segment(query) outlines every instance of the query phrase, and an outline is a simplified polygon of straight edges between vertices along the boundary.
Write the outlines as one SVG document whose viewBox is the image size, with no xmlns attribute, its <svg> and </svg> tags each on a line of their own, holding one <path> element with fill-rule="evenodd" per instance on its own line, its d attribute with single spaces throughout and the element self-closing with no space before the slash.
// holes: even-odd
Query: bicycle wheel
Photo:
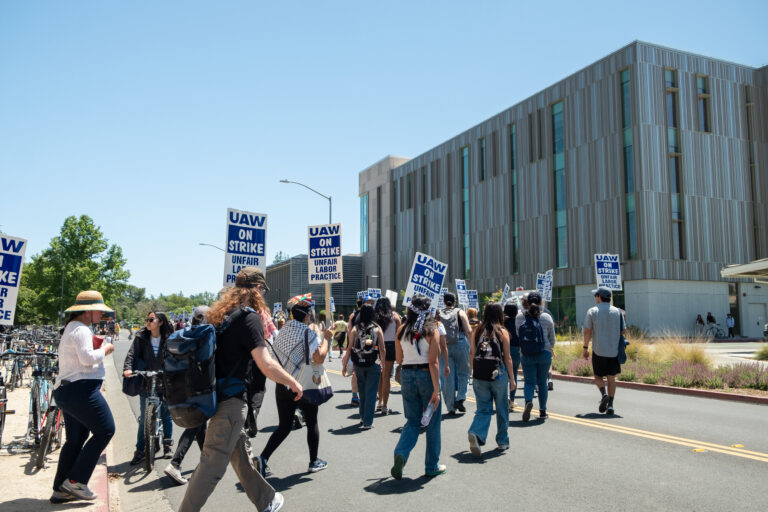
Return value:
<svg viewBox="0 0 768 512">
<path fill-rule="evenodd" d="M 39 427 L 41 423 L 41 414 L 40 387 L 39 382 L 33 381 L 30 398 L 31 400 L 30 406 L 31 410 L 28 425 L 28 442 L 33 442 L 38 445 L 40 438 L 40 432 Z"/>
<path fill-rule="evenodd" d="M 36 457 L 36 468 L 43 468 L 45 462 L 45 458 L 51 447 L 58 409 L 54 408 L 50 408 L 46 413 L 46 419 Z"/>
<path fill-rule="evenodd" d="M 152 403 L 148 403 L 145 411 L 144 436 L 145 468 L 147 472 L 151 472 L 154 464 L 156 444 L 156 436 L 157 420 L 158 422 L 156 404 Z"/>
<path fill-rule="evenodd" d="M 7 407 L 6 396 L 6 391 L 5 387 L 0 387 L 0 447 L 2 447 L 2 436 L 4 428 L 6 412 Z"/>
<path fill-rule="evenodd" d="M 58 449 L 62 444 L 63 435 L 65 426 L 63 412 L 57 408 L 56 422 L 55 431 L 55 437 L 52 439 Z"/>
<path fill-rule="evenodd" d="M 17 371 L 17 365 L 15 361 L 14 361 L 11 367 L 10 378 L 7 387 L 8 391 L 11 392 L 15 389 L 16 382 L 17 376 L 16 377 Z"/>
</svg>

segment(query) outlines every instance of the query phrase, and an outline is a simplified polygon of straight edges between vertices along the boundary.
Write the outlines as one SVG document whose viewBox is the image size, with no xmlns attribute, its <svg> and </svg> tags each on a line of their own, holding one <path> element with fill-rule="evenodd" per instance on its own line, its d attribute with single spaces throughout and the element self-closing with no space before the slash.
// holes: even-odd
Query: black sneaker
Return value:
<svg viewBox="0 0 768 512">
<path fill-rule="evenodd" d="M 612 404 L 611 404 L 607 407 L 606 414 L 609 415 L 614 415 L 615 413 L 614 408 Z"/>
<path fill-rule="evenodd" d="M 142 452 L 135 451 L 132 459 L 130 462 L 130 466 L 135 466 L 141 464 L 144 460 L 144 453 Z"/>
<path fill-rule="evenodd" d="M 542 419 L 546 419 L 549 417 L 546 411 L 547 410 L 540 410 L 539 413 L 539 418 Z"/>
<path fill-rule="evenodd" d="M 456 408 L 459 412 L 464 413 L 466 412 L 466 409 L 464 405 L 464 400 L 458 400 L 455 402 Z"/>
<path fill-rule="evenodd" d="M 173 456 L 173 454 L 172 443 L 168 444 L 169 443 L 164 443 L 163 446 L 163 458 L 169 458 Z"/>
<path fill-rule="evenodd" d="M 599 412 L 601 413 L 605 413 L 607 408 L 609 404 L 609 397 L 606 393 L 606 395 L 603 395 L 599 404 Z"/>
<path fill-rule="evenodd" d="M 51 503 L 56 504 L 66 503 L 72 501 L 80 499 L 68 492 L 58 491 L 53 491 L 52 495 L 49 499 Z"/>
<path fill-rule="evenodd" d="M 532 402 L 526 402 L 524 411 L 522 417 L 522 421 L 526 422 L 530 420 L 531 412 L 533 406 Z"/>
<path fill-rule="evenodd" d="M 359 399 L 357 396 L 353 396 L 351 400 L 351 405 L 355 407 L 359 406 L 360 402 L 359 403 Z"/>
</svg>

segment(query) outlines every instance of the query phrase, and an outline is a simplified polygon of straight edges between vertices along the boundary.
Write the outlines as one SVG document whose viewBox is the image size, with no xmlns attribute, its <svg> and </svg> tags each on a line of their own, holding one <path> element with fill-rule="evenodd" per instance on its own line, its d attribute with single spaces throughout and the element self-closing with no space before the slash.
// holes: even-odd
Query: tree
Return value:
<svg viewBox="0 0 768 512">
<path fill-rule="evenodd" d="M 290 259 L 290 257 L 288 254 L 281 251 L 278 251 L 275 256 L 272 264 L 274 265 L 283 261 L 286 261 Z"/>
<path fill-rule="evenodd" d="M 21 286 L 29 288 L 34 294 L 27 297 L 31 302 L 26 305 L 23 312 L 31 318 L 36 315 L 42 321 L 53 323 L 58 319 L 58 313 L 73 304 L 78 293 L 84 290 L 93 289 L 101 292 L 107 304 L 113 306 L 126 289 L 130 272 L 124 268 L 126 261 L 120 247 L 116 245 L 110 245 L 98 226 L 85 214 L 78 218 L 71 216 L 65 219 L 59 235 L 51 240 L 50 246 L 38 255 L 32 257 L 31 262 L 24 266 Z M 26 318 L 19 318 L 19 324 Z"/>
</svg>

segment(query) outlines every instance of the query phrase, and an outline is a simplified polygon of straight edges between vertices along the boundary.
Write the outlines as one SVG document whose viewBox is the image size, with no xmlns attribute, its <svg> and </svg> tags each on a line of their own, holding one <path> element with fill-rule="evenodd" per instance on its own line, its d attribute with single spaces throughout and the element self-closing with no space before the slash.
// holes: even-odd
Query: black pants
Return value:
<svg viewBox="0 0 768 512">
<path fill-rule="evenodd" d="M 179 467 L 192 443 L 195 438 L 202 453 L 206 432 L 206 423 L 197 427 L 186 429 L 179 440 L 177 447 L 171 462 L 174 466 Z"/>
<path fill-rule="evenodd" d="M 310 463 L 317 459 L 317 455 L 319 443 L 319 429 L 317 421 L 318 411 L 318 406 L 309 404 L 303 401 L 297 402 L 293 400 L 293 392 L 283 385 L 276 385 L 275 396 L 279 419 L 279 424 L 277 430 L 273 432 L 261 454 L 265 459 L 269 459 L 272 454 L 288 436 L 292 429 L 296 408 L 300 409 L 306 422 L 307 437 L 310 459 Z"/>
<path fill-rule="evenodd" d="M 258 431 L 257 424 L 257 420 L 263 401 L 265 390 L 252 392 L 250 388 L 248 391 L 248 409 L 244 429 L 249 437 L 255 437 Z"/>
</svg>

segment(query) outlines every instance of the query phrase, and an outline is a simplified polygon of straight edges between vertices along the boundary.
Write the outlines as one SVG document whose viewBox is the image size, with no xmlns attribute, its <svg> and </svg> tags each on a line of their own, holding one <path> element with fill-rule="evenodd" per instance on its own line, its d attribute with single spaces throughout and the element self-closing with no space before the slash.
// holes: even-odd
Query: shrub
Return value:
<svg viewBox="0 0 768 512">
<path fill-rule="evenodd" d="M 755 353 L 754 358 L 754 359 L 762 361 L 767 361 L 768 359 L 768 345 L 764 345 Z"/>
<path fill-rule="evenodd" d="M 680 387 L 702 387 L 706 379 L 713 377 L 713 372 L 704 364 L 687 361 L 679 361 L 672 364 L 667 370 L 663 379 L 670 385 Z"/>
<path fill-rule="evenodd" d="M 578 358 L 571 362 L 568 368 L 568 374 L 573 375 L 585 377 L 589 377 L 593 376 L 593 372 L 591 363 L 591 359 L 589 360 L 585 360 L 582 358 Z"/>
<path fill-rule="evenodd" d="M 622 369 L 622 373 L 618 375 L 618 380 L 622 381 L 633 382 L 637 380 L 637 374 L 634 369 L 626 368 Z"/>
<path fill-rule="evenodd" d="M 658 384 L 661 378 L 660 374 L 658 373 L 647 373 L 642 376 L 642 382 L 646 384 Z"/>
<path fill-rule="evenodd" d="M 739 363 L 729 367 L 723 367 L 719 369 L 718 374 L 731 388 L 742 388 L 762 390 L 768 390 L 768 369 L 764 368 L 758 363 Z"/>
</svg>

